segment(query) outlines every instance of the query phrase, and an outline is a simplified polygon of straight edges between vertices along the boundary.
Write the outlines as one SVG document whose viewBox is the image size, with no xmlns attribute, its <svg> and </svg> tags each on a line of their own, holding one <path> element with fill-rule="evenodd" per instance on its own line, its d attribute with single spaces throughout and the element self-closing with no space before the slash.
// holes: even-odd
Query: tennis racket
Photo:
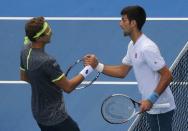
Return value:
<svg viewBox="0 0 188 131">
<path fill-rule="evenodd" d="M 132 99 L 128 96 L 124 94 L 113 94 L 105 99 L 102 104 L 101 109 L 101 113 L 105 121 L 106 121 L 111 124 L 120 124 L 128 122 L 130 120 L 137 115 L 140 114 L 138 107 L 140 106 L 140 103 Z M 168 103 L 164 103 L 166 104 L 154 104 L 152 108 L 166 108 L 170 107 L 170 104 Z"/>
<path fill-rule="evenodd" d="M 78 60 L 74 62 L 74 63 L 69 66 L 65 74 L 65 76 L 69 78 L 69 77 L 72 78 L 80 72 L 83 68 L 83 59 L 78 59 Z M 93 71 L 89 76 L 87 76 L 84 82 L 83 81 L 81 85 L 80 83 L 80 87 L 79 85 L 76 89 L 82 89 L 88 87 L 94 83 L 92 82 L 95 82 L 98 78 L 100 76 L 100 72 Z"/>
</svg>

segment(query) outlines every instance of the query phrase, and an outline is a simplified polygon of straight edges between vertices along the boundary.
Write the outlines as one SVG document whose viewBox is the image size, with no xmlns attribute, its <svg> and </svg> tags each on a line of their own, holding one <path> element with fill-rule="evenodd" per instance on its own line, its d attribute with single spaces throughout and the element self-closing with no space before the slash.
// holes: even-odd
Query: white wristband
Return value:
<svg viewBox="0 0 188 131">
<path fill-rule="evenodd" d="M 79 73 L 85 78 L 93 71 L 93 68 L 89 65 L 88 66 L 84 66 L 86 67 Z"/>
<path fill-rule="evenodd" d="M 99 62 L 96 68 L 95 68 L 98 72 L 102 72 L 104 68 L 104 64 L 100 63 Z"/>
</svg>

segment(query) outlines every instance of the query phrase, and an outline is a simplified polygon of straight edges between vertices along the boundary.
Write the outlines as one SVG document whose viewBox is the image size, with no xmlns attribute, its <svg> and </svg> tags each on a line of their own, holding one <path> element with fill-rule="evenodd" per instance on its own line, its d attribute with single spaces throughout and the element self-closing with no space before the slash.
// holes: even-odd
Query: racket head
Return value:
<svg viewBox="0 0 188 131">
<path fill-rule="evenodd" d="M 70 65 L 65 73 L 65 76 L 71 79 L 72 78 L 77 75 L 78 75 L 80 71 L 84 68 L 83 63 L 83 59 L 79 59 L 77 60 L 71 65 Z M 82 89 L 88 87 L 94 83 L 92 82 L 95 82 L 98 78 L 100 76 L 100 72 L 94 71 L 90 74 L 90 75 L 86 77 L 84 82 L 81 82 L 83 83 L 79 85 L 76 89 Z"/>
<path fill-rule="evenodd" d="M 105 99 L 102 104 L 101 109 L 101 113 L 104 120 L 111 124 L 120 124 L 124 123 L 128 121 L 137 114 L 139 114 L 136 111 L 136 104 L 131 98 L 124 94 L 113 94 Z"/>
</svg>

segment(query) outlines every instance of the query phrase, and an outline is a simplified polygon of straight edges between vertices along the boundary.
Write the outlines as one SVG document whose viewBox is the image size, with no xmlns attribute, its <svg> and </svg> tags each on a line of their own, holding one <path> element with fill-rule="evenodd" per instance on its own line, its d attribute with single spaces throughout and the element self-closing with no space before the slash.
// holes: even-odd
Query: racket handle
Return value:
<svg viewBox="0 0 188 131">
<path fill-rule="evenodd" d="M 152 108 L 169 108 L 170 107 L 170 103 L 166 103 L 162 104 L 154 104 Z"/>
</svg>

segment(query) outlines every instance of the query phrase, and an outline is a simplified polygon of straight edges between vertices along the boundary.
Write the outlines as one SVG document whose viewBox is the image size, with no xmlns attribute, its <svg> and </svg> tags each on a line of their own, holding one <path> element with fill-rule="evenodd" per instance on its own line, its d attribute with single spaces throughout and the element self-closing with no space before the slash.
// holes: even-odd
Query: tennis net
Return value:
<svg viewBox="0 0 188 131">
<path fill-rule="evenodd" d="M 170 87 L 173 93 L 177 109 L 176 107 L 176 109 L 174 114 L 173 119 L 172 127 L 173 131 L 187 131 L 188 129 L 188 41 L 177 57 L 172 65 L 170 69 L 172 72 L 174 78 L 170 85 Z M 137 117 L 134 121 L 130 127 L 128 131 L 151 131 L 146 119 L 147 115 L 145 112 L 144 114 L 137 116 Z"/>
</svg>

